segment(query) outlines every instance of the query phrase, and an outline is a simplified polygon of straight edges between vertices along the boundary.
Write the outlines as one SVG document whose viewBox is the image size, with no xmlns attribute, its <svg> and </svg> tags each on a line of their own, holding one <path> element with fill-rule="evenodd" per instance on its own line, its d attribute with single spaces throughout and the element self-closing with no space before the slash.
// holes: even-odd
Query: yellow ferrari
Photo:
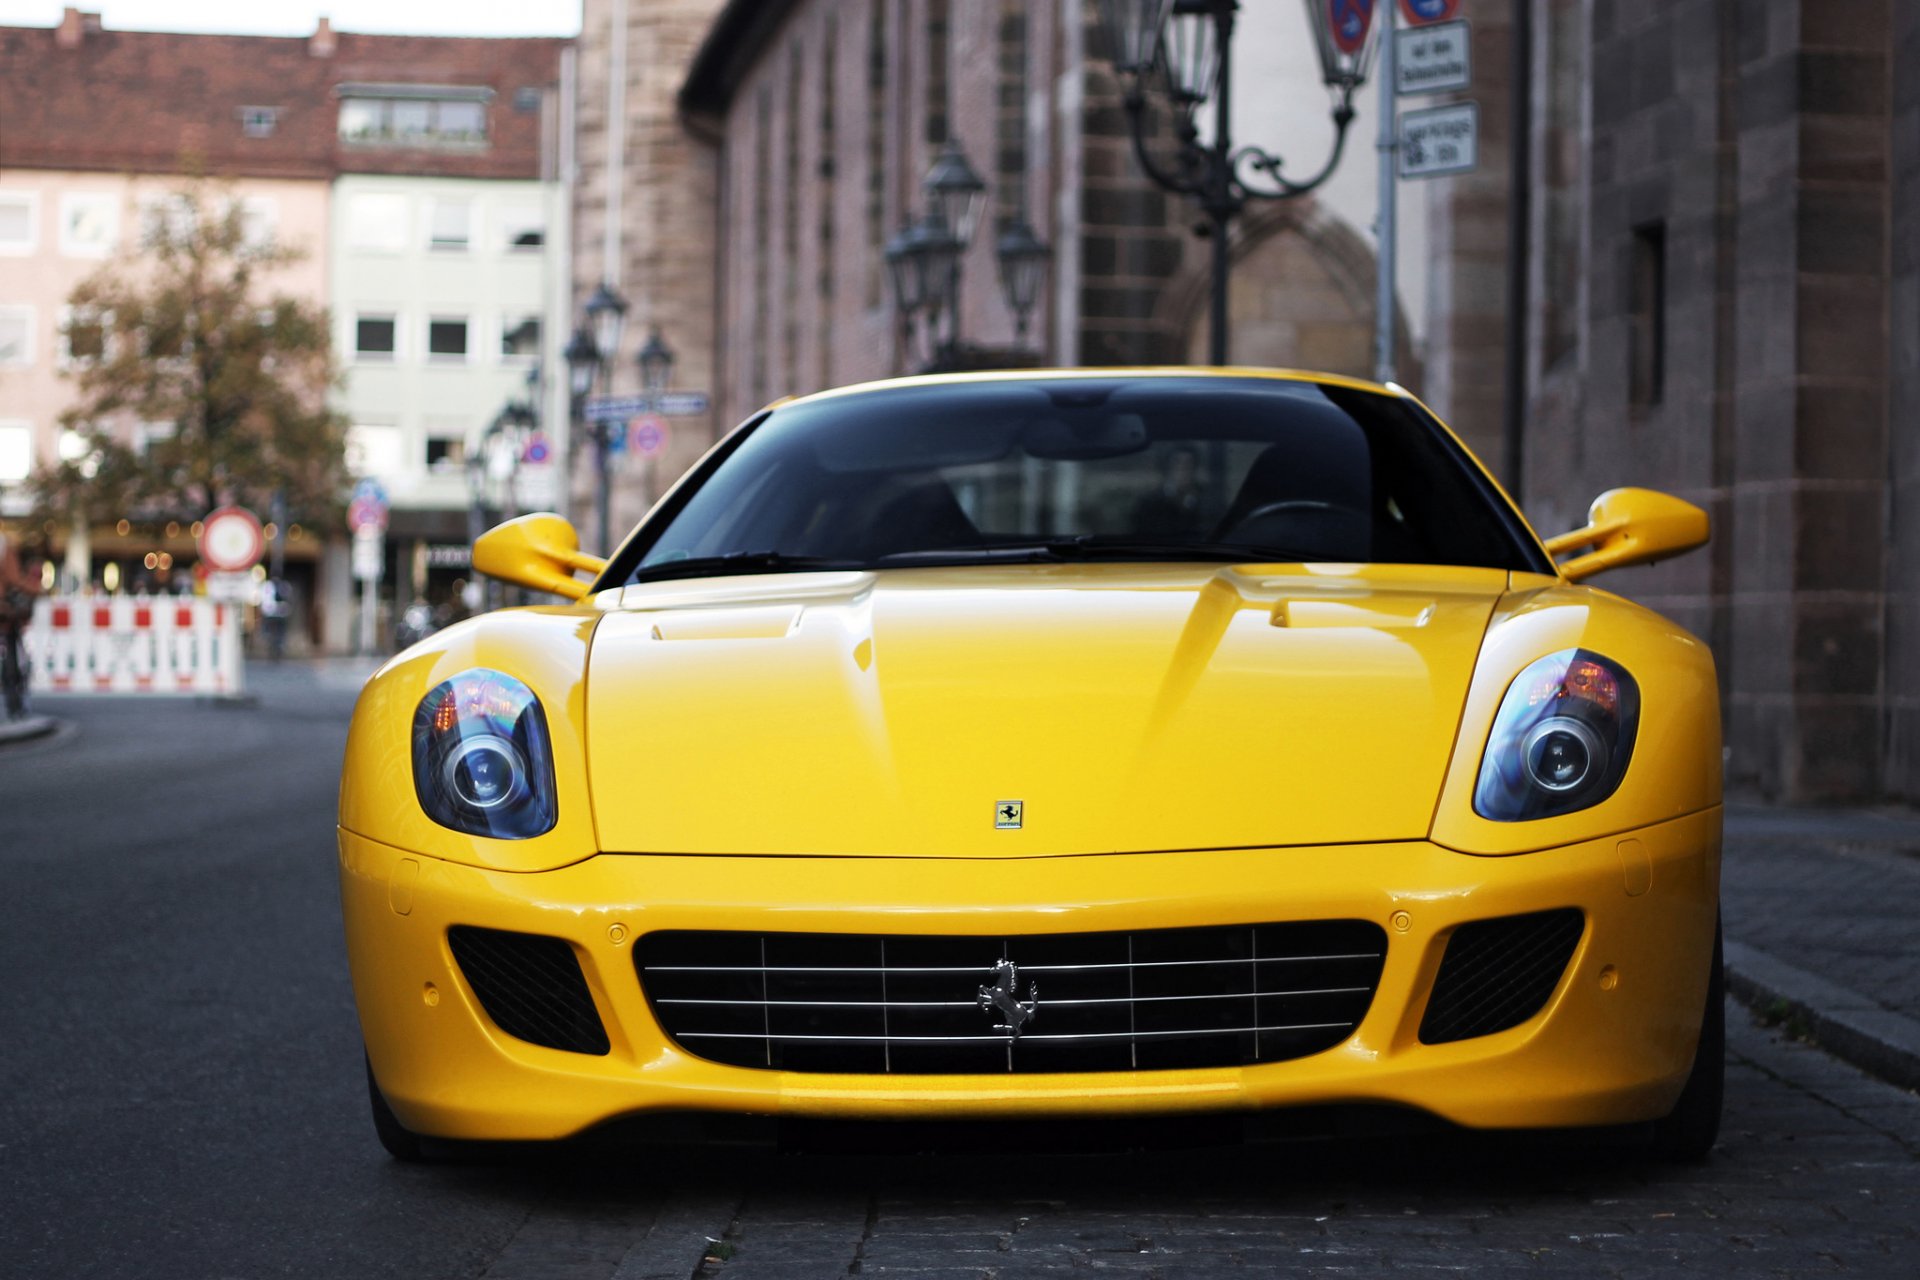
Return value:
<svg viewBox="0 0 1920 1280">
<path fill-rule="evenodd" d="M 1586 527 L 1543 542 L 1459 440 L 1404 390 L 1331 377 L 1245 368 L 999 373 L 906 379 L 828 391 L 764 410 L 722 440 L 604 561 L 552 514 L 510 520 L 475 543 L 477 569 L 563 601 L 485 615 L 435 635 L 385 664 L 360 695 L 346 752 L 338 828 L 345 930 L 378 1135 L 397 1157 L 417 1156 L 422 1139 L 554 1139 L 648 1112 L 886 1118 L 1150 1115 L 1345 1104 L 1411 1109 L 1468 1128 L 1644 1126 L 1665 1154 L 1701 1156 L 1718 1133 L 1724 1036 L 1718 925 L 1721 759 L 1715 668 L 1706 645 L 1679 626 L 1584 580 L 1704 544 L 1705 512 L 1647 489 L 1602 494 Z"/>
</svg>

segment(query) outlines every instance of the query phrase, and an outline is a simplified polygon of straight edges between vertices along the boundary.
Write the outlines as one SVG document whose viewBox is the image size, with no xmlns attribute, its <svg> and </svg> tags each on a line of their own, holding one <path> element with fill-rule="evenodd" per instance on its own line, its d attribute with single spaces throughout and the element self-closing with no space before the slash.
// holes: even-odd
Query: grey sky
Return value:
<svg viewBox="0 0 1920 1280">
<path fill-rule="evenodd" d="M 100 12 L 108 29 L 209 32 L 268 35 L 304 35 L 313 32 L 320 14 L 327 13 L 337 30 L 382 33 L 497 36 L 504 35 L 576 35 L 579 30 L 582 0 L 260 0 L 95 0 L 75 7 Z M 65 5 L 61 0 L 0 0 L 0 25 L 52 26 L 58 23 Z"/>
</svg>

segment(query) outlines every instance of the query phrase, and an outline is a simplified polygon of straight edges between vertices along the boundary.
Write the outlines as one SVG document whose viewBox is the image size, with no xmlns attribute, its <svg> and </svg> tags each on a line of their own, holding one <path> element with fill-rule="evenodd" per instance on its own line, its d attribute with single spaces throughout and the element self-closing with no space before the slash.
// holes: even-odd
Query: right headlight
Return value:
<svg viewBox="0 0 1920 1280">
<path fill-rule="evenodd" d="M 1598 803 L 1614 792 L 1630 761 L 1640 706 L 1637 683 L 1620 665 L 1586 650 L 1569 649 L 1541 658 L 1524 669 L 1508 688 L 1494 720 L 1475 787 L 1474 808 L 1482 817 L 1496 821 L 1521 821 L 1570 813 Z"/>
<path fill-rule="evenodd" d="M 412 754 L 416 793 L 424 811 L 437 823 L 463 832 L 506 839 L 523 839 L 550 831 L 556 819 L 552 757 L 543 711 L 536 697 L 524 683 L 499 671 L 476 667 L 436 686 L 419 704 L 413 719 Z"/>
</svg>

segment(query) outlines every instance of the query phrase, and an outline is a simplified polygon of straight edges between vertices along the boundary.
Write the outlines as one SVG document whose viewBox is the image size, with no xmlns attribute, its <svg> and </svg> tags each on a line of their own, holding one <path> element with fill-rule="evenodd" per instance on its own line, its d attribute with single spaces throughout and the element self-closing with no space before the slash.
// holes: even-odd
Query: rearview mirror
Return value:
<svg viewBox="0 0 1920 1280">
<path fill-rule="evenodd" d="M 1586 527 L 1548 539 L 1544 546 L 1553 557 L 1588 546 L 1594 549 L 1558 566 L 1569 580 L 1581 580 L 1607 569 L 1657 561 L 1704 545 L 1710 537 L 1709 517 L 1703 509 L 1665 493 L 1642 488 L 1621 488 L 1607 491 L 1593 501 Z"/>
<path fill-rule="evenodd" d="M 551 513 L 535 513 L 512 519 L 490 530 L 475 541 L 472 552 L 472 568 L 497 580 L 574 599 L 585 597 L 590 586 L 573 575 L 578 569 L 597 575 L 606 568 L 606 559 L 580 552 L 577 533 L 566 519 Z"/>
</svg>

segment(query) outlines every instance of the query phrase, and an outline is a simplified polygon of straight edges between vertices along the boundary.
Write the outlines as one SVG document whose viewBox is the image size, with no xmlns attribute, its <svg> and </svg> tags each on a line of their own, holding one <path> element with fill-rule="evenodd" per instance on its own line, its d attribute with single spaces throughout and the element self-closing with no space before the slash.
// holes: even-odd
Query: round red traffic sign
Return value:
<svg viewBox="0 0 1920 1280">
<path fill-rule="evenodd" d="M 250 569 L 259 562 L 265 550 L 264 531 L 258 518 L 246 508 L 231 506 L 218 509 L 204 518 L 197 545 L 200 558 L 212 571 L 238 572 Z"/>
<path fill-rule="evenodd" d="M 656 455 L 665 449 L 670 435 L 670 430 L 664 418 L 653 414 L 641 414 L 629 421 L 630 447 L 639 455 L 648 457 Z"/>
</svg>

